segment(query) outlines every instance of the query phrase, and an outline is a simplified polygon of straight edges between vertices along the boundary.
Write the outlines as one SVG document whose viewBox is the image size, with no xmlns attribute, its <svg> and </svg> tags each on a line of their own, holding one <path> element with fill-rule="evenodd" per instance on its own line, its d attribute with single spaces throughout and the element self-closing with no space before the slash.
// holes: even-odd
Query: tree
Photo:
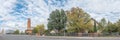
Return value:
<svg viewBox="0 0 120 40">
<path fill-rule="evenodd" d="M 45 28 L 44 29 L 44 24 L 40 24 L 42 25 L 38 25 L 33 29 L 33 33 L 37 33 L 44 34 Z"/>
<path fill-rule="evenodd" d="M 98 25 L 97 32 L 100 33 L 105 30 L 106 26 L 107 28 L 107 23 L 105 18 L 102 18 L 100 22 L 98 23 L 101 25 Z M 109 21 L 109 23 L 110 23 L 110 22 Z"/>
<path fill-rule="evenodd" d="M 105 32 L 111 33 L 115 33 L 116 32 L 120 34 L 120 20 L 116 21 L 118 22 L 112 23 L 109 21 L 106 28 L 105 27 Z"/>
<path fill-rule="evenodd" d="M 110 32 L 108 33 L 117 32 L 117 26 L 114 24 L 108 24 L 108 32 Z"/>
<path fill-rule="evenodd" d="M 77 7 L 78 8 L 73 8 L 69 11 L 67 11 L 67 26 L 68 32 L 84 32 L 88 33 L 88 31 L 92 29 L 93 26 L 92 21 L 89 14 L 88 14 L 81 9 Z M 90 22 L 87 22 L 88 21 Z"/>
<path fill-rule="evenodd" d="M 32 32 L 34 33 L 38 33 L 38 28 L 36 27 L 34 28 L 33 28 Z"/>
<path fill-rule="evenodd" d="M 19 30 L 15 30 L 17 31 L 14 31 L 14 34 L 19 34 Z"/>
<path fill-rule="evenodd" d="M 120 18 L 116 23 L 116 25 L 118 28 L 117 32 L 119 32 L 120 34 Z"/>
<path fill-rule="evenodd" d="M 106 19 L 104 18 L 103 17 L 99 23 L 104 27 L 108 26 L 107 25 Z"/>
<path fill-rule="evenodd" d="M 59 10 L 56 9 L 55 11 L 52 11 L 48 19 L 48 30 L 57 30 L 59 32 L 64 29 L 66 25 L 66 19 L 67 21 L 66 17 L 67 18 L 64 10 L 63 9 Z"/>
<path fill-rule="evenodd" d="M 117 23 L 112 23 L 109 21 L 103 32 L 111 33 L 114 32 L 118 32 L 118 28 L 116 24 Z"/>
</svg>

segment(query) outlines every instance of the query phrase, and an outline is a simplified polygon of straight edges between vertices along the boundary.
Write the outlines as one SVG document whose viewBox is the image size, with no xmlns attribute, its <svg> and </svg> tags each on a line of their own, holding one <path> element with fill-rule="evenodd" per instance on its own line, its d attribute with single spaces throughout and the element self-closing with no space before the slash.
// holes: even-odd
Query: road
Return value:
<svg viewBox="0 0 120 40">
<path fill-rule="evenodd" d="M 120 40 L 120 38 L 118 37 L 70 37 L 58 36 L 36 36 L 24 35 L 0 35 L 0 40 Z"/>
</svg>

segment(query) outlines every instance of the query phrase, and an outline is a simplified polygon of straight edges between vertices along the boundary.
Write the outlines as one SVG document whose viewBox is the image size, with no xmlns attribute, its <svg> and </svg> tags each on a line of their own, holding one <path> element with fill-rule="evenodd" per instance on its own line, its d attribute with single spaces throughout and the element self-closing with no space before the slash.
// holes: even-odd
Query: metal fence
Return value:
<svg viewBox="0 0 120 40">
<path fill-rule="evenodd" d="M 117 33 L 49 33 L 44 35 L 49 36 L 70 36 L 83 37 L 99 37 L 112 36 L 116 36 L 116 37 L 120 36 L 119 33 L 115 32 Z"/>
</svg>

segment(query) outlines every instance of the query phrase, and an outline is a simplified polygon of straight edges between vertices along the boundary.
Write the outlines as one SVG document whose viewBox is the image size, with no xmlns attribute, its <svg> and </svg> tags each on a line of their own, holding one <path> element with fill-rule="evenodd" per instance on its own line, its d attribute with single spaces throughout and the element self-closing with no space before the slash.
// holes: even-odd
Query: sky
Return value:
<svg viewBox="0 0 120 40">
<path fill-rule="evenodd" d="M 27 18 L 31 18 L 31 22 L 32 22 L 31 26 L 34 27 L 39 24 L 44 24 L 46 29 L 47 29 L 47 21 L 48 23 L 47 19 L 49 16 L 49 15 L 51 12 L 52 11 L 56 9 L 60 9 L 69 10 L 73 7 L 77 7 L 81 8 L 86 12 L 91 15 L 91 17 L 97 20 L 97 21 L 101 21 L 99 20 L 104 17 L 104 19 L 105 17 L 107 21 L 108 20 L 112 22 L 116 22 L 119 18 L 120 20 L 120 7 L 119 9 L 120 5 L 120 0 L 0 0 L 0 30 L 5 29 L 5 30 L 10 29 L 16 29 L 14 30 L 18 29 L 21 30 L 25 30 L 27 25 Z"/>
</svg>

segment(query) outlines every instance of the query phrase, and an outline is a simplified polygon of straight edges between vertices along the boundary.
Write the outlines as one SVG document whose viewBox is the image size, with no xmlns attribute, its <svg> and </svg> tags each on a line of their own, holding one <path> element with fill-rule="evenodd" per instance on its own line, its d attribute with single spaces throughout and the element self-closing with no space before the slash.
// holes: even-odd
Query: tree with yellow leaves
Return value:
<svg viewBox="0 0 120 40">
<path fill-rule="evenodd" d="M 89 19 L 91 19 L 89 14 L 88 14 L 81 9 L 77 7 L 78 8 L 73 8 L 69 11 L 65 11 L 67 12 L 67 28 L 68 32 L 81 32 L 84 33 L 82 32 L 88 33 L 88 31 L 92 29 L 93 25 L 91 20 Z M 87 22 L 88 21 L 90 22 Z"/>
</svg>

